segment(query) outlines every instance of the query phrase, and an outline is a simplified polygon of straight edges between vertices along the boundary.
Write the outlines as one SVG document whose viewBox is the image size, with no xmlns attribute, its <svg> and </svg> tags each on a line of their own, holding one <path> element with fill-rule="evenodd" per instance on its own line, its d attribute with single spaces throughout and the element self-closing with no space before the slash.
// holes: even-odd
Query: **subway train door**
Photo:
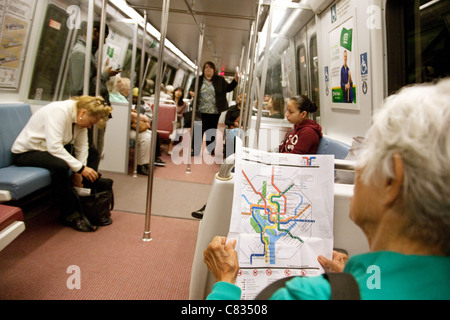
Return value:
<svg viewBox="0 0 450 320">
<path fill-rule="evenodd" d="M 317 112 L 312 115 L 313 119 L 320 124 L 320 108 L 319 85 L 318 53 L 317 44 L 317 36 L 315 18 L 312 18 L 307 24 L 295 37 L 296 54 L 297 74 L 297 90 L 298 94 L 306 95 L 314 102 L 316 103 L 319 108 Z"/>
</svg>

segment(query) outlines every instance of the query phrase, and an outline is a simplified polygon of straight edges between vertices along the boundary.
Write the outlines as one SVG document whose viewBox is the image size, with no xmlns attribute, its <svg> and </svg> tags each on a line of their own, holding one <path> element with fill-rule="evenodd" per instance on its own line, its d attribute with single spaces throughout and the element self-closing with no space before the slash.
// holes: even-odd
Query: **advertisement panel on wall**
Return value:
<svg viewBox="0 0 450 320">
<path fill-rule="evenodd" d="M 331 63 L 330 67 L 331 85 L 331 95 L 333 103 L 343 103 L 356 104 L 357 99 L 356 92 L 357 92 L 355 83 L 356 78 L 352 75 L 356 75 L 356 64 L 357 60 L 355 54 L 353 37 L 354 29 L 353 18 L 352 17 L 330 32 L 330 41 Z"/>
<path fill-rule="evenodd" d="M 15 1 L 11 0 L 0 0 L 0 84 L 0 88 L 4 88 L 17 89 L 22 69 L 26 45 L 28 40 L 29 22 L 31 18 L 33 6 L 33 0 L 27 0 Z"/>
</svg>

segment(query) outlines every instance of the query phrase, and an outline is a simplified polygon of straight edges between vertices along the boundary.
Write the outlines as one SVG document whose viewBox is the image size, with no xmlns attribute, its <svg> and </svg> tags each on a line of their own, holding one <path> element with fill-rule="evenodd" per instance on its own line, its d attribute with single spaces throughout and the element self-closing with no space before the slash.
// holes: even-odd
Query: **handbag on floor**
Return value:
<svg viewBox="0 0 450 320">
<path fill-rule="evenodd" d="M 90 195 L 81 195 L 75 191 L 80 213 L 88 226 L 91 225 L 93 232 L 100 226 L 106 226 L 112 224 L 111 213 L 114 207 L 114 196 L 112 187 L 113 183 L 113 180 L 108 178 L 99 178 L 93 183 L 85 184 L 85 187 L 91 190 Z"/>
</svg>

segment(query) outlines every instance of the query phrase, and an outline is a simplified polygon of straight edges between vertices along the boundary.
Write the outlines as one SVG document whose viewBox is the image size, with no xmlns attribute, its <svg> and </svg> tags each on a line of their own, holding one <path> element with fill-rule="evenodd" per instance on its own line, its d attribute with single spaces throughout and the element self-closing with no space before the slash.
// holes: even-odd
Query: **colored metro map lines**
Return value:
<svg viewBox="0 0 450 320">
<path fill-rule="evenodd" d="M 312 208 L 311 203 L 305 195 L 302 189 L 304 186 L 301 182 L 301 178 L 295 176 L 288 179 L 281 179 L 278 183 L 276 177 L 275 166 L 271 166 L 271 173 L 264 175 L 256 175 L 252 179 L 248 177 L 246 172 L 242 170 L 243 177 L 242 208 L 241 214 L 246 223 L 244 228 L 258 235 L 258 244 L 247 254 L 250 265 L 254 264 L 255 260 L 274 265 L 280 257 L 289 258 L 286 254 L 293 255 L 299 251 L 310 231 L 311 225 L 316 222 L 312 218 Z M 284 184 L 281 186 L 277 183 Z"/>
</svg>

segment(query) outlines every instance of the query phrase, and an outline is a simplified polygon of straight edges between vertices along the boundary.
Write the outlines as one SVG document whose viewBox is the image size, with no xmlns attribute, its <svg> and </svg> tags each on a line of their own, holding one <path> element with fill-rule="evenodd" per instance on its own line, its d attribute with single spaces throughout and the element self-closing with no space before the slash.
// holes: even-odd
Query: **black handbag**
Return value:
<svg viewBox="0 0 450 320">
<path fill-rule="evenodd" d="M 92 186 L 87 185 L 84 187 L 90 187 L 92 194 L 83 196 L 75 192 L 79 208 L 79 211 L 88 228 L 90 226 L 91 230 L 94 231 L 100 226 L 106 226 L 112 224 L 111 213 L 114 207 L 114 195 L 112 187 L 113 183 L 113 180 L 106 178 L 100 178 L 90 185 Z"/>
</svg>

